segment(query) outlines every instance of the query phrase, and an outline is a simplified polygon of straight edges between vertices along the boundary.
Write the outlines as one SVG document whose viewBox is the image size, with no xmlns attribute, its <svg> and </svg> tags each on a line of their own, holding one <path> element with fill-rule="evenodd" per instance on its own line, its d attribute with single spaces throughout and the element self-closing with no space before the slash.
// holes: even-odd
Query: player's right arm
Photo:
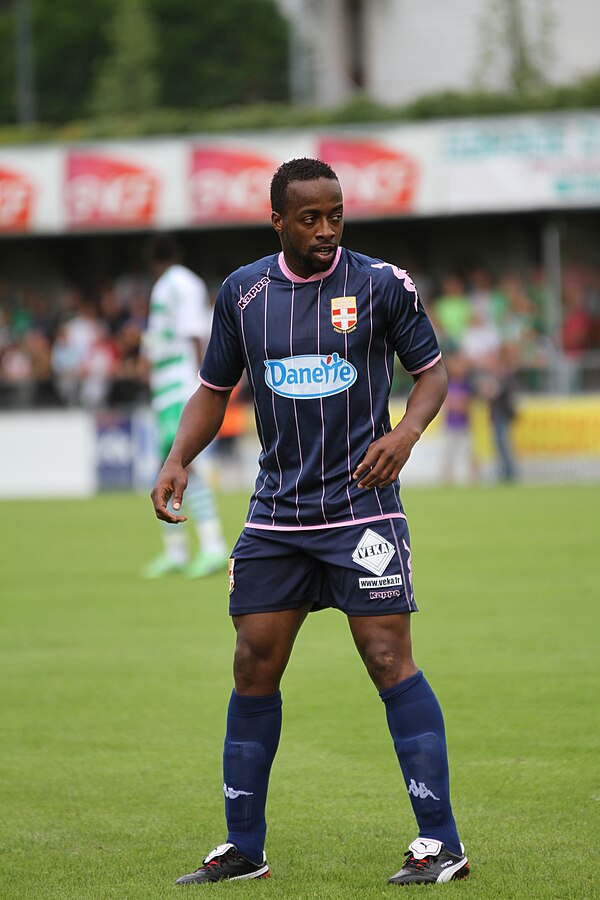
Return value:
<svg viewBox="0 0 600 900">
<path fill-rule="evenodd" d="M 184 408 L 172 448 L 156 480 L 151 496 L 157 518 L 172 524 L 186 521 L 186 517 L 172 513 L 166 506 L 172 497 L 174 510 L 180 510 L 183 494 L 187 486 L 186 468 L 195 458 L 215 437 L 222 423 L 231 390 L 214 390 L 202 384 L 191 397 Z"/>
</svg>

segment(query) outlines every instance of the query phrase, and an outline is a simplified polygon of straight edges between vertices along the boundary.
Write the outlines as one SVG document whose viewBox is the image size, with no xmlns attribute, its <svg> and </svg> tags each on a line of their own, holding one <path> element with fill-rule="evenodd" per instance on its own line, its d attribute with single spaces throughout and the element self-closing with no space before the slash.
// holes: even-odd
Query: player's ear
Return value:
<svg viewBox="0 0 600 900">
<path fill-rule="evenodd" d="M 278 212 L 272 211 L 271 218 L 272 224 L 277 233 L 281 235 L 282 229 L 283 231 L 282 218 Z"/>
</svg>

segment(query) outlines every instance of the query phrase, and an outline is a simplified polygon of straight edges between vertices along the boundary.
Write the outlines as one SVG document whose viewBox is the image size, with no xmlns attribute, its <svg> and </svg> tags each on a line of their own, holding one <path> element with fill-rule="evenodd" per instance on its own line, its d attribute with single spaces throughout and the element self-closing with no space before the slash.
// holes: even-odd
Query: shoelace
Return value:
<svg viewBox="0 0 600 900">
<path fill-rule="evenodd" d="M 426 855 L 423 859 L 418 859 L 409 852 L 405 855 L 408 857 L 404 865 L 404 868 L 411 869 L 415 869 L 416 871 L 420 871 L 430 864 L 430 857 Z"/>
<path fill-rule="evenodd" d="M 208 869 L 212 867 L 219 867 L 223 865 L 230 853 L 228 850 L 226 853 L 214 858 L 207 863 L 203 863 L 203 864 L 197 871 L 204 869 Z"/>
</svg>

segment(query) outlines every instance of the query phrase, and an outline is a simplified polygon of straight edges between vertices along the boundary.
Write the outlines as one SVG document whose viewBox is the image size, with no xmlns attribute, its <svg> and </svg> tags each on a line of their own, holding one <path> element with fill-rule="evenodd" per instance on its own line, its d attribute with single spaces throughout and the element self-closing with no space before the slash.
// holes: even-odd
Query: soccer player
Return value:
<svg viewBox="0 0 600 900">
<path fill-rule="evenodd" d="M 166 459 L 174 439 L 181 414 L 186 402 L 198 385 L 197 372 L 210 331 L 211 314 L 206 286 L 196 274 L 178 262 L 179 251 L 174 241 L 169 235 L 156 235 L 148 250 L 149 261 L 155 281 L 151 294 L 147 329 L 144 338 L 144 349 L 148 360 L 152 405 L 157 427 L 161 463 Z M 206 576 L 226 566 L 228 555 L 213 494 L 205 478 L 203 460 L 190 460 L 186 504 L 197 530 L 199 551 L 190 563 L 187 534 L 162 524 L 163 552 L 145 567 L 142 574 L 147 578 L 156 578 L 181 571 L 191 578 Z"/>
<path fill-rule="evenodd" d="M 224 791 L 228 835 L 195 872 L 177 879 L 180 885 L 267 876 L 265 809 L 269 776 L 280 736 L 282 703 L 279 685 L 299 629 L 310 610 L 333 606 L 347 615 L 353 639 L 385 706 L 387 720 L 419 829 L 401 869 L 389 879 L 392 884 L 443 882 L 467 876 L 469 868 L 451 810 L 444 722 L 436 697 L 412 658 L 409 615 L 417 609 L 413 595 L 409 533 L 399 494 L 398 476 L 420 435 L 442 407 L 448 381 L 434 333 L 408 274 L 395 266 L 342 248 L 343 195 L 335 172 L 321 160 L 299 159 L 282 164 L 271 183 L 272 221 L 283 250 L 240 269 L 226 279 L 217 298 L 211 338 L 200 374 L 201 385 L 185 407 L 174 444 L 151 495 L 158 518 L 168 523 L 185 521 L 180 511 L 188 465 L 217 432 L 231 391 L 245 368 L 253 394 L 261 446 L 260 467 L 245 526 L 233 550 L 229 568 L 230 611 L 237 634 L 234 662 L 234 688 L 229 702 L 224 750 Z M 395 353 L 414 380 L 404 416 L 392 431 L 387 408 Z"/>
</svg>

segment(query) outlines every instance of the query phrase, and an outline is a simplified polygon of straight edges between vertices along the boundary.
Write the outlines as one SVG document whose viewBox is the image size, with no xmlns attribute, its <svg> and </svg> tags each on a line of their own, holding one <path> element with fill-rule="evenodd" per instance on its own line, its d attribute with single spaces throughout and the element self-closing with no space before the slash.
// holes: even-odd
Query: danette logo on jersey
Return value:
<svg viewBox="0 0 600 900">
<path fill-rule="evenodd" d="M 67 165 L 67 203 L 71 225 L 126 224 L 152 224 L 157 207 L 160 184 L 154 172 L 143 166 L 100 154 L 86 153 L 70 153 Z"/>
<path fill-rule="evenodd" d="M 325 397 L 346 391 L 357 380 L 357 371 L 351 363 L 334 352 L 330 355 L 306 355 L 294 356 L 281 359 L 265 360 L 265 380 L 268 386 L 280 396 L 297 399 L 312 399 Z"/>
<path fill-rule="evenodd" d="M 345 333 L 353 331 L 357 325 L 357 305 L 355 296 L 341 297 L 331 299 L 331 320 L 335 331 L 339 333 Z"/>
<path fill-rule="evenodd" d="M 395 554 L 395 549 L 387 540 L 377 533 L 368 528 L 363 535 L 352 555 L 353 562 L 378 576 L 382 575 L 391 560 Z"/>
<path fill-rule="evenodd" d="M 32 211 L 33 187 L 30 181 L 23 174 L 4 168 L 0 168 L 0 230 L 25 230 L 29 225 Z"/>
</svg>

